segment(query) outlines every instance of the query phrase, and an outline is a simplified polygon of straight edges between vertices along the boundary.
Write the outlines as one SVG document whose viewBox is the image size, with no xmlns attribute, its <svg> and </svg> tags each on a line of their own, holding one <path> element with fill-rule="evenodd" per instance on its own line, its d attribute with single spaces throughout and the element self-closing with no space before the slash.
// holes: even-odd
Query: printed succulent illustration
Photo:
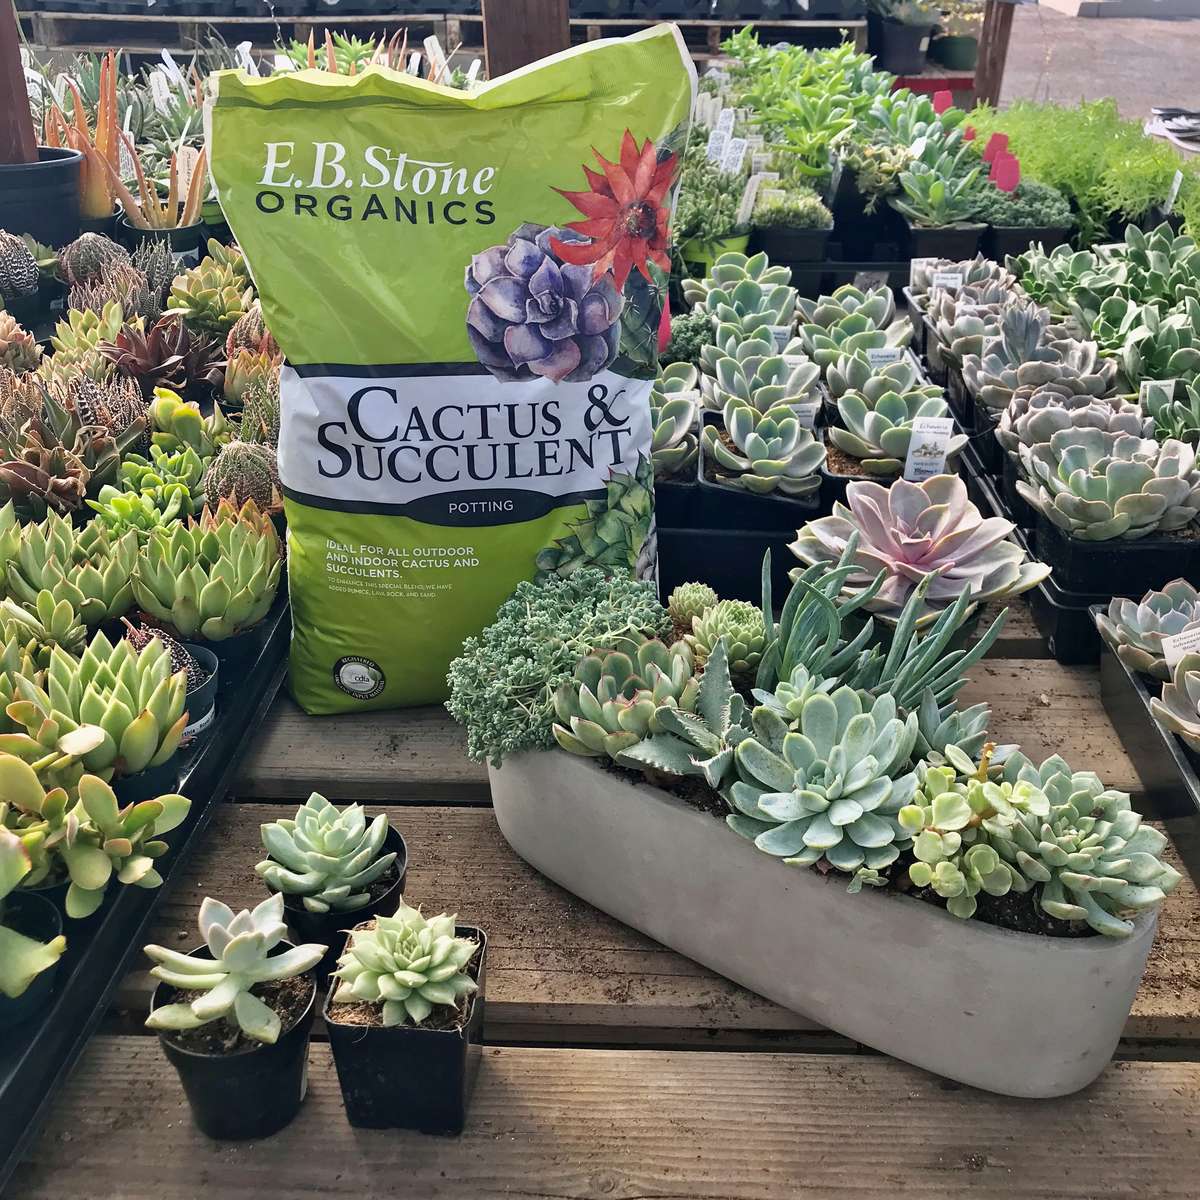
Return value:
<svg viewBox="0 0 1200 1200">
<path fill-rule="evenodd" d="M 379 814 L 368 824 L 363 808 L 355 803 L 340 809 L 315 791 L 293 817 L 261 825 L 262 842 L 270 857 L 256 865 L 255 870 L 271 888 L 286 895 L 301 897 L 304 908 L 314 913 L 349 912 L 363 907 L 370 901 L 369 887 L 396 861 L 396 852 L 381 853 L 389 828 L 386 814 Z"/>
<path fill-rule="evenodd" d="M 1092 541 L 1145 536 L 1153 532 L 1183 529 L 1200 514 L 1200 471 L 1197 467 L 1195 448 L 1174 440 L 1163 442 L 1091 428 L 1067 428 L 1053 434 L 1047 443 L 1020 447 L 1020 458 L 1028 480 L 1017 480 L 1018 493 L 1049 520 L 1073 536 Z"/>
<path fill-rule="evenodd" d="M 394 917 L 377 917 L 371 929 L 354 930 L 334 975 L 337 985 L 332 997 L 333 1004 L 361 1002 L 381 1004 L 383 1026 L 387 1027 L 411 1023 L 419 1025 L 438 1007 L 452 1008 L 478 988 L 467 969 L 479 948 L 479 943 L 457 935 L 456 916 L 444 914 L 428 919 L 402 901 Z"/>
<path fill-rule="evenodd" d="M 554 246 L 587 241 L 583 236 L 568 230 L 528 223 L 521 226 L 503 243 L 476 254 L 466 272 L 466 289 L 472 298 L 467 311 L 467 333 L 479 361 L 499 380 L 512 381 L 542 377 L 558 382 L 581 382 L 592 378 L 612 363 L 619 348 L 624 299 L 610 275 L 594 276 L 591 265 L 568 263 L 555 252 Z"/>
<path fill-rule="evenodd" d="M 866 605 L 869 610 L 895 618 L 920 581 L 930 578 L 921 625 L 932 621 L 937 612 L 966 591 L 974 601 L 1006 599 L 1032 588 L 1049 574 L 1049 566 L 1027 561 L 1024 550 L 1008 538 L 1015 526 L 999 518 L 984 518 L 968 498 L 965 482 L 957 475 L 938 475 L 920 484 L 898 479 L 888 488 L 872 482 L 851 482 L 847 489 L 847 504 L 835 503 L 832 515 L 807 522 L 790 548 L 805 564 L 840 562 L 855 534 L 859 538 L 849 560 L 857 568 L 846 580 L 845 588 L 854 593 L 870 587 L 881 570 L 885 580 Z"/>
<path fill-rule="evenodd" d="M 653 536 L 654 516 L 653 464 L 651 458 L 640 458 L 634 475 L 614 471 L 609 479 L 604 498 L 586 501 L 586 515 L 570 526 L 567 534 L 539 552 L 536 558 L 538 582 L 552 575 L 567 575 L 583 566 L 597 566 L 610 573 L 617 570 L 632 572 L 639 578 L 649 577 L 653 572 L 657 556 Z"/>
<path fill-rule="evenodd" d="M 1175 579 L 1159 590 L 1150 590 L 1138 601 L 1116 596 L 1111 599 L 1107 613 L 1096 614 L 1096 623 L 1101 634 L 1129 669 L 1166 681 L 1171 679 L 1162 643 L 1164 639 L 1200 627 L 1200 593 L 1185 579 Z"/>
</svg>

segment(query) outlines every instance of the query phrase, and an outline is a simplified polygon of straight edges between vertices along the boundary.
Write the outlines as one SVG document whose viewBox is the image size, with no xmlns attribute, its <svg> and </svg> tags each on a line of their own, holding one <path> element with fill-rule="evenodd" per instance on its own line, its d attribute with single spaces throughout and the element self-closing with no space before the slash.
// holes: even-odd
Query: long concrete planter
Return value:
<svg viewBox="0 0 1200 1200">
<path fill-rule="evenodd" d="M 1068 1095 L 1090 1083 L 1111 1059 L 1129 1011 L 1154 937 L 1155 917 L 1142 914 L 1130 939 L 1053 939 L 960 920 L 929 904 L 892 892 L 845 893 L 845 878 L 787 866 L 735 835 L 719 820 L 656 788 L 626 782 L 583 758 L 555 751 L 520 755 L 489 771 L 498 827 L 516 852 L 543 874 L 610 915 L 753 991 L 888 1054 L 963 1083 L 1017 1097 Z"/>
</svg>

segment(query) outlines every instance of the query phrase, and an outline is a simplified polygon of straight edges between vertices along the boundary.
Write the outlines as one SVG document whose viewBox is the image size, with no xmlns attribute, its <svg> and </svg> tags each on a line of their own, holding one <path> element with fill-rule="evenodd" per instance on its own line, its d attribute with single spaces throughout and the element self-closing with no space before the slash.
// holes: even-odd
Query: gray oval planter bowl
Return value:
<svg viewBox="0 0 1200 1200">
<path fill-rule="evenodd" d="M 1128 940 L 1097 937 L 1069 940 L 1022 934 L 951 916 L 937 907 L 899 894 L 868 889 L 847 895 L 844 876 L 827 877 L 768 857 L 715 818 L 658 789 L 626 782 L 582 757 L 551 751 L 521 754 L 489 770 L 496 818 L 512 849 L 540 872 L 603 911 L 728 978 L 855 1040 L 948 1078 L 1002 1094 L 1029 1098 L 1066 1095 L 1087 1085 L 1105 1068 L 1121 1035 L 1155 934 L 1155 916 L 1142 914 Z"/>
</svg>

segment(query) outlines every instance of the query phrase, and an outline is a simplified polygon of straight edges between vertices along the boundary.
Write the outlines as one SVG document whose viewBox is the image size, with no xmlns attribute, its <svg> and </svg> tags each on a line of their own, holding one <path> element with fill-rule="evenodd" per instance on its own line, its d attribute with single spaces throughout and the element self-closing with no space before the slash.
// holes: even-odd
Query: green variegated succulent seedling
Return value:
<svg viewBox="0 0 1200 1200">
<path fill-rule="evenodd" d="M 12 1000 L 23 995 L 34 979 L 55 964 L 66 948 L 66 938 L 59 935 L 47 943 L 42 943 L 3 924 L 4 900 L 26 877 L 30 869 L 29 855 L 24 843 L 13 833 L 0 825 L 0 993 Z"/>
<path fill-rule="evenodd" d="M 702 433 L 702 443 L 706 456 L 715 464 L 720 482 L 743 488 L 757 495 L 765 495 L 777 491 L 789 496 L 809 496 L 820 487 L 819 469 L 825 460 L 825 447 L 789 406 L 780 404 L 764 413 L 739 399 L 731 398 L 725 405 L 723 418 L 730 445 L 713 424 L 705 426 Z"/>
<path fill-rule="evenodd" d="M 332 997 L 332 1004 L 362 1002 L 380 1004 L 382 1023 L 387 1028 L 408 1023 L 419 1025 L 437 1008 L 453 1008 L 478 989 L 468 970 L 480 944 L 457 934 L 456 916 L 444 914 L 428 919 L 402 901 L 394 917 L 376 917 L 373 928 L 354 930 L 333 977 L 338 981 Z"/>
<path fill-rule="evenodd" d="M 828 694 L 817 690 L 803 702 L 798 716 L 788 721 L 774 709 L 759 705 L 751 715 L 751 735 L 737 742 L 734 755 L 737 779 L 722 790 L 733 811 L 726 822 L 765 852 L 794 865 L 808 865 L 823 859 L 836 869 L 853 874 L 850 890 L 883 882 L 878 873 L 897 859 L 910 840 L 896 816 L 916 792 L 917 778 L 908 766 L 917 734 L 917 714 L 901 717 L 890 694 L 867 702 L 852 688 L 842 686 Z"/>
<path fill-rule="evenodd" d="M 355 803 L 340 809 L 314 791 L 293 818 L 261 824 L 261 839 L 269 857 L 255 866 L 256 873 L 275 891 L 301 898 L 304 908 L 314 913 L 349 912 L 364 907 L 370 900 L 369 888 L 396 861 L 396 852 L 381 853 L 389 829 L 386 814 L 379 814 L 368 824 L 363 808 Z"/>
<path fill-rule="evenodd" d="M 982 822 L 988 841 L 1028 886 L 1039 888 L 1037 902 L 1042 910 L 1059 920 L 1082 921 L 1105 936 L 1126 937 L 1134 931 L 1126 916 L 1156 907 L 1181 880 L 1181 874 L 1159 858 L 1168 843 L 1165 835 L 1143 821 L 1131 807 L 1128 794 L 1107 788 L 1093 772 L 1074 772 L 1062 758 L 1055 755 L 1036 767 L 1021 755 L 1014 755 L 1006 765 L 1004 776 L 1015 788 L 1024 783 L 1043 790 L 1049 803 L 1048 815 L 1039 815 L 1030 804 L 1027 810 L 998 811 Z"/>
<path fill-rule="evenodd" d="M 903 471 L 913 432 L 913 423 L 919 418 L 948 416 L 949 408 L 940 389 L 930 386 L 902 393 L 891 391 L 872 397 L 856 391 L 847 392 L 838 401 L 838 410 L 845 427 L 831 426 L 827 434 L 836 447 L 859 461 L 862 473 L 874 476 L 895 477 Z M 947 459 L 952 460 L 968 441 L 965 435 L 956 432 L 947 441 Z"/>
<path fill-rule="evenodd" d="M 256 985 L 293 978 L 310 970 L 325 956 L 326 946 L 317 944 L 294 946 L 278 954 L 270 954 L 287 936 L 282 893 L 273 895 L 252 909 L 235 914 L 227 905 L 206 896 L 197 915 L 200 933 L 211 957 L 192 956 L 157 945 L 147 945 L 144 952 L 156 963 L 149 974 L 183 993 L 202 992 L 192 1001 L 180 1001 L 152 1009 L 145 1025 L 162 1032 L 188 1031 L 225 1017 L 248 1037 L 264 1044 L 275 1044 L 283 1029 L 279 1015 L 252 991 Z"/>
<path fill-rule="evenodd" d="M 1200 627 L 1200 592 L 1186 580 L 1181 578 L 1172 581 L 1159 590 L 1150 589 L 1139 601 L 1115 596 L 1110 602 L 1107 613 L 1097 613 L 1095 620 L 1100 633 L 1125 665 L 1132 670 L 1166 682 L 1171 681 L 1171 672 L 1165 660 L 1164 639 Z"/>
<path fill-rule="evenodd" d="M 752 678 L 757 668 L 764 645 L 765 631 L 763 611 L 749 602 L 729 599 L 720 601 L 692 620 L 692 632 L 684 639 L 693 651 L 697 669 L 704 668 L 720 639 L 724 639 L 730 672 L 736 678 Z"/>
<path fill-rule="evenodd" d="M 696 431 L 700 407 L 699 374 L 697 367 L 690 363 L 673 363 L 661 368 L 649 396 L 652 431 L 651 455 L 656 479 L 664 479 L 686 473 L 693 468 L 698 455 L 699 443 Z"/>
<path fill-rule="evenodd" d="M 572 679 L 558 687 L 553 701 L 558 722 L 553 727 L 554 738 L 562 749 L 584 756 L 618 758 L 620 752 L 661 729 L 658 716 L 667 706 L 690 712 L 694 706 L 699 686 L 694 674 L 693 650 L 683 641 L 670 646 L 655 638 L 638 642 L 623 638 L 615 649 L 594 652 L 579 660 Z"/>
</svg>

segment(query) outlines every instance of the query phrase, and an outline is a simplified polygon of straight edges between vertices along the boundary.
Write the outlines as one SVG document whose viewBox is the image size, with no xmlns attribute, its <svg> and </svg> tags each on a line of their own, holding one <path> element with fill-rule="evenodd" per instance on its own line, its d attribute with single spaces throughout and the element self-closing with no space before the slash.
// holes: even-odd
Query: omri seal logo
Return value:
<svg viewBox="0 0 1200 1200">
<path fill-rule="evenodd" d="M 386 678 L 379 665 L 369 658 L 354 655 L 341 658 L 334 664 L 333 675 L 335 685 L 343 692 L 357 700 L 370 700 L 382 693 L 386 684 Z"/>
</svg>

